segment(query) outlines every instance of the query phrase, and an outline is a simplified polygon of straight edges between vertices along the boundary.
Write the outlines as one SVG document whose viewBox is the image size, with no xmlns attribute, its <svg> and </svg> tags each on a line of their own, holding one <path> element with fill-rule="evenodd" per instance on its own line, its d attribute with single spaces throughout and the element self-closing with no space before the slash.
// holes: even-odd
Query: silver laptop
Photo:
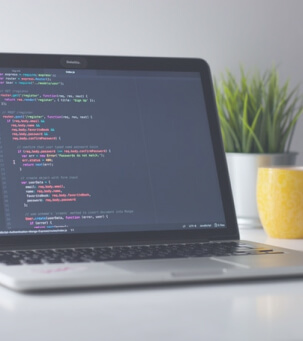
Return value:
<svg viewBox="0 0 303 341">
<path fill-rule="evenodd" d="M 0 283 L 12 289 L 26 291 L 83 287 L 107 287 L 133 285 L 235 280 L 239 279 L 301 276 L 303 272 L 303 253 L 240 240 L 216 109 L 210 71 L 206 61 L 195 59 L 8 54 L 0 55 Z"/>
</svg>

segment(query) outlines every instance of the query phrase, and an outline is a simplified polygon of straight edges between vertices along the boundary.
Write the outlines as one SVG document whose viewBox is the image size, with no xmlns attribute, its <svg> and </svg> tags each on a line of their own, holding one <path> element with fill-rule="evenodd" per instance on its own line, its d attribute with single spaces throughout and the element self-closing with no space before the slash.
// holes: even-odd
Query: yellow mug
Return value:
<svg viewBox="0 0 303 341">
<path fill-rule="evenodd" d="M 279 238 L 303 238 L 303 167 L 273 167 L 269 168 L 258 168 L 257 191 L 257 201 L 260 220 L 265 230 L 270 237 Z"/>
</svg>

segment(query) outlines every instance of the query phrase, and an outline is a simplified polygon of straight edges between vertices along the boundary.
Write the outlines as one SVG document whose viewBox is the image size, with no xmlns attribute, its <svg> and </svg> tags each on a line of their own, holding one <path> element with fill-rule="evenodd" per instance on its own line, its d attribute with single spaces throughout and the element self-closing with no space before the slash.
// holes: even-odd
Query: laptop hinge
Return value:
<svg viewBox="0 0 303 341">
<path fill-rule="evenodd" d="M 156 241 L 144 240 L 129 242 L 99 242 L 91 243 L 93 242 L 81 243 L 75 243 L 69 244 L 71 243 L 49 244 L 51 243 L 45 244 L 32 244 L 25 247 L 21 245 L 6 245 L 0 246 L 0 251 L 9 250 L 17 250 L 46 249 L 69 248 L 81 248 L 102 247 L 115 246 L 138 245 L 146 245 L 169 244 L 175 244 L 198 243 L 216 242 L 225 241 L 234 241 L 239 239 L 237 238 L 230 238 L 226 239 L 204 239 L 172 240 L 158 240 Z"/>
</svg>

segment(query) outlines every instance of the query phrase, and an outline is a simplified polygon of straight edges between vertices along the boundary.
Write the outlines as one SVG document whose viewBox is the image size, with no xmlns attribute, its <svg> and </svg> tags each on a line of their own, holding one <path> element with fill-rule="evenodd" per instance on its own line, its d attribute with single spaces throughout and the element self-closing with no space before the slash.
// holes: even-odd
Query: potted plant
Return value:
<svg viewBox="0 0 303 341">
<path fill-rule="evenodd" d="M 256 190 L 257 170 L 260 166 L 283 165 L 294 165 L 297 153 L 290 151 L 291 142 L 297 121 L 303 111 L 302 97 L 298 96 L 298 88 L 289 89 L 289 80 L 280 86 L 277 68 L 273 67 L 262 74 L 258 70 L 251 74 L 246 73 L 241 66 L 239 81 L 229 70 L 220 80 L 214 80 L 216 99 L 222 134 L 226 154 L 238 221 L 239 225 L 261 226 L 258 214 L 256 199 Z"/>
</svg>

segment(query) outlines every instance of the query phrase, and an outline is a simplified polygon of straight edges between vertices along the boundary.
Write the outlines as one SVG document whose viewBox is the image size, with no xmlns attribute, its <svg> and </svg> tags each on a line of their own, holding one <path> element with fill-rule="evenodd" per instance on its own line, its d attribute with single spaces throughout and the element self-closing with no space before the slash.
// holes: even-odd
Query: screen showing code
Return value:
<svg viewBox="0 0 303 341">
<path fill-rule="evenodd" d="M 0 74 L 0 165 L 2 207 L 4 214 L 4 222 L 0 229 L 1 234 L 109 232 L 205 228 L 225 227 L 225 222 L 200 78 L 197 73 L 164 72 L 40 69 L 15 69 L 1 68 Z"/>
</svg>

